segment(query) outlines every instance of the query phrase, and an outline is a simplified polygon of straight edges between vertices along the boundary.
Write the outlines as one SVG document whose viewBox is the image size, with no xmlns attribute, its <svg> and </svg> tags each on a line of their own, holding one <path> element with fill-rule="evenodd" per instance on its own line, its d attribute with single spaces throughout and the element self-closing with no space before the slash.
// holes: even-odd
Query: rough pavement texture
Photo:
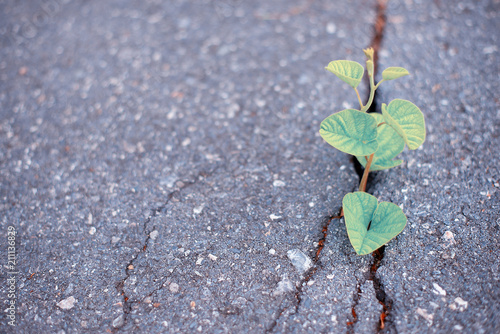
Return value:
<svg viewBox="0 0 500 334">
<path fill-rule="evenodd" d="M 386 332 L 498 332 L 499 267 L 496 258 L 500 225 L 498 214 L 499 155 L 491 144 L 498 136 L 499 105 L 498 98 L 498 3 L 464 2 L 451 9 L 433 2 L 390 2 L 386 11 L 387 23 L 380 52 L 380 66 L 406 66 L 413 75 L 382 86 L 378 99 L 407 98 L 421 107 L 427 119 L 428 137 L 423 150 L 402 153 L 405 165 L 371 177 L 369 190 L 381 199 L 401 204 L 409 218 L 405 231 L 376 256 L 356 257 L 347 237 L 342 220 L 331 218 L 339 213 L 343 194 L 356 189 L 359 180 L 350 157 L 326 145 L 318 135 L 319 122 L 329 114 L 357 103 L 353 92 L 323 68 L 330 60 L 346 58 L 363 62 L 361 49 L 371 45 L 377 14 L 375 0 L 332 3 L 328 1 L 251 1 L 190 2 L 57 0 L 44 2 L 1 1 L 0 98 L 0 215 L 2 231 L 13 225 L 18 230 L 17 333 L 125 332 L 282 333 L 328 332 L 377 333 L 381 313 L 387 313 Z M 300 250 L 312 260 L 311 269 L 299 272 L 287 255 L 290 250 Z M 0 331 L 14 332 L 1 315 Z M 0 301 L 6 301 L 6 284 L 2 285 Z M 1 237 L 0 249 L 7 250 L 7 238 Z M 7 275 L 2 267 L 2 283 Z"/>
<path fill-rule="evenodd" d="M 374 195 L 401 205 L 408 217 L 408 224 L 402 235 L 386 247 L 382 266 L 377 271 L 392 306 L 391 317 L 396 332 L 439 332 L 500 333 L 500 271 L 498 258 L 500 234 L 500 178 L 498 142 L 500 134 L 499 51 L 500 3 L 489 1 L 462 1 L 451 7 L 443 2 L 422 2 L 400 4 L 390 1 L 386 13 L 388 19 L 380 60 L 380 70 L 389 66 L 405 66 L 413 75 L 382 86 L 379 101 L 387 103 L 395 98 L 403 98 L 415 102 L 426 115 L 427 139 L 420 151 L 403 152 L 404 166 L 376 176 L 371 189 Z"/>
</svg>

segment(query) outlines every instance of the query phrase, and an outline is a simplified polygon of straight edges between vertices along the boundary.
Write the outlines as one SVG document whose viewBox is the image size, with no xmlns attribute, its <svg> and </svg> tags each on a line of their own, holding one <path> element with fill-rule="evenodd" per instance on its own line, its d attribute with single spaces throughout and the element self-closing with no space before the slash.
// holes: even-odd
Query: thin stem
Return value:
<svg viewBox="0 0 500 334">
<path fill-rule="evenodd" d="M 375 93 L 375 87 L 373 74 L 369 76 L 370 80 L 370 94 L 369 99 L 367 103 L 361 110 L 362 112 L 366 112 L 370 107 L 373 101 Z"/>
<path fill-rule="evenodd" d="M 387 123 L 385 122 L 382 122 L 376 126 L 379 127 Z"/>
<path fill-rule="evenodd" d="M 358 88 L 354 88 L 355 92 L 356 92 L 357 96 L 360 106 L 360 110 L 363 109 L 363 106 L 361 98 L 358 90 L 356 89 Z"/>
<path fill-rule="evenodd" d="M 381 80 L 381 81 L 376 84 L 378 85 L 375 85 L 374 89 L 376 90 L 383 81 L 384 83 L 384 79 Z"/>
<path fill-rule="evenodd" d="M 369 173 L 371 165 L 372 162 L 374 157 L 374 153 L 372 153 L 368 159 L 365 168 L 362 178 L 359 188 L 359 191 L 361 191 L 365 192 Z"/>
</svg>

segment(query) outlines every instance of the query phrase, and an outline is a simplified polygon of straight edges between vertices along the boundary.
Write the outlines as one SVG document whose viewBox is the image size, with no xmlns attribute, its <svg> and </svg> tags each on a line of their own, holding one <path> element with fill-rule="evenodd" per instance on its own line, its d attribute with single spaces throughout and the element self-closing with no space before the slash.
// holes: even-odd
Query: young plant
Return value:
<svg viewBox="0 0 500 334">
<path fill-rule="evenodd" d="M 373 48 L 363 50 L 367 58 L 366 63 L 366 68 L 369 79 L 370 93 L 367 103 L 363 106 L 357 87 L 361 81 L 364 73 L 364 67 L 355 61 L 339 60 L 330 62 L 326 68 L 352 87 L 355 91 L 360 105 L 360 109 L 347 109 L 331 115 L 321 122 L 320 133 L 325 141 L 339 150 L 355 156 L 364 169 L 358 192 L 349 193 L 344 196 L 342 203 L 347 232 L 351 243 L 358 255 L 365 255 L 371 253 L 387 243 L 401 233 L 406 224 L 407 219 L 400 207 L 390 202 L 378 202 L 377 198 L 365 192 L 369 172 L 392 168 L 401 164 L 402 160 L 394 158 L 403 151 L 406 144 L 411 151 L 417 149 L 425 140 L 425 126 L 424 117 L 419 108 L 409 101 L 400 99 L 396 99 L 387 104 L 381 104 L 381 113 L 367 113 L 373 101 L 376 90 L 382 82 L 396 79 L 409 74 L 406 69 L 399 67 L 389 67 L 382 72 L 382 80 L 375 84 L 374 71 Z"/>
</svg>

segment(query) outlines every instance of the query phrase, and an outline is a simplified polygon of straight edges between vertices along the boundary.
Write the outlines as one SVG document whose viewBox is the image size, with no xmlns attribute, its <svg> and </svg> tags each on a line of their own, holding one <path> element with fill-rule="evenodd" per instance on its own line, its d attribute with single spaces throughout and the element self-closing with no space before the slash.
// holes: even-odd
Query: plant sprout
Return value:
<svg viewBox="0 0 500 334">
<path fill-rule="evenodd" d="M 362 65 L 356 62 L 347 60 L 339 60 L 330 62 L 326 68 L 354 89 L 360 105 L 360 109 L 347 109 L 331 115 L 322 121 L 320 128 L 320 134 L 325 141 L 339 150 L 355 156 L 364 168 L 364 172 L 357 192 L 349 193 L 344 196 L 342 203 L 347 232 L 351 243 L 358 255 L 365 255 L 371 253 L 387 243 L 401 233 L 406 224 L 407 219 L 400 207 L 390 202 L 378 202 L 377 198 L 365 192 L 369 172 L 392 168 L 401 164 L 403 160 L 395 159 L 404 149 L 405 145 L 411 150 L 415 150 L 424 142 L 426 133 L 424 117 L 419 108 L 409 101 L 400 99 L 396 99 L 387 104 L 381 104 L 381 113 L 367 113 L 373 102 L 375 92 L 382 82 L 396 79 L 409 74 L 406 69 L 399 67 L 389 67 L 382 72 L 382 80 L 375 84 L 374 71 L 373 48 L 363 50 L 366 56 L 366 68 L 369 79 L 370 94 L 367 102 L 364 106 L 357 88 L 365 71 Z"/>
</svg>

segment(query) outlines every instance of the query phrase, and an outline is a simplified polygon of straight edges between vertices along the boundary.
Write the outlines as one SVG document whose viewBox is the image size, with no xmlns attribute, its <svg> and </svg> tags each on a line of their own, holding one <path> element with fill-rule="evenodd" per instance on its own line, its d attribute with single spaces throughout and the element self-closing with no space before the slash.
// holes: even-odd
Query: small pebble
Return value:
<svg viewBox="0 0 500 334">
<path fill-rule="evenodd" d="M 121 314 L 121 315 L 114 319 L 112 323 L 112 325 L 114 328 L 118 328 L 123 326 L 125 321 L 124 314 Z"/>
<path fill-rule="evenodd" d="M 295 289 L 291 281 L 286 277 L 284 277 L 278 284 L 276 288 L 273 293 L 273 295 L 278 296 L 295 290 Z"/>
<path fill-rule="evenodd" d="M 199 206 L 194 208 L 193 211 L 194 214 L 199 214 L 203 211 L 204 207 L 204 204 L 203 204 Z"/>
<path fill-rule="evenodd" d="M 171 283 L 169 287 L 170 292 L 175 293 L 177 293 L 179 290 L 179 285 L 176 283 Z"/>
<path fill-rule="evenodd" d="M 276 187 L 284 187 L 286 185 L 285 182 L 284 182 L 280 180 L 276 180 L 273 182 L 273 186 Z"/>
<path fill-rule="evenodd" d="M 150 232 L 150 235 L 149 235 L 152 240 L 156 240 L 157 236 L 158 238 L 159 232 L 156 230 L 152 230 L 154 231 Z"/>
<path fill-rule="evenodd" d="M 446 296 L 446 291 L 442 288 L 436 283 L 433 283 L 434 290 L 433 291 L 435 294 L 439 295 Z"/>
<path fill-rule="evenodd" d="M 442 238 L 444 242 L 445 243 L 444 248 L 447 248 L 455 244 L 456 243 L 454 237 L 453 233 L 450 231 L 445 231 L 445 232 L 442 237 Z"/>
<path fill-rule="evenodd" d="M 67 310 L 72 309 L 77 301 L 73 296 L 71 296 L 63 300 L 56 304 L 58 307 L 64 310 Z"/>
</svg>

